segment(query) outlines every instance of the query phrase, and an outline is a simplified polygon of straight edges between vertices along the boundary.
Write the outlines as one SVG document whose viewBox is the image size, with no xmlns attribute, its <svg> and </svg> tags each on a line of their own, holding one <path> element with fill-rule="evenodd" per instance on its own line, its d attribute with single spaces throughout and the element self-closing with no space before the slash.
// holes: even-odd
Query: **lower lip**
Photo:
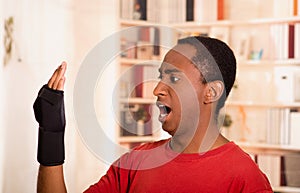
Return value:
<svg viewBox="0 0 300 193">
<path fill-rule="evenodd" d="M 165 122 L 169 114 L 165 115 L 161 115 L 160 113 L 158 120 L 159 118 L 159 121 L 163 123 L 164 122 Z"/>
</svg>

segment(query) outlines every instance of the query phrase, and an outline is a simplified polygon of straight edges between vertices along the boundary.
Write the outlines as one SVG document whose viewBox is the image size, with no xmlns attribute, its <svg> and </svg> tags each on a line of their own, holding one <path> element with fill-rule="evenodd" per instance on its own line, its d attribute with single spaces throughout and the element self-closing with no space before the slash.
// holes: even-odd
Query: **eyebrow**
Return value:
<svg viewBox="0 0 300 193">
<path fill-rule="evenodd" d="M 176 72 L 174 73 L 180 72 L 181 72 L 181 71 L 175 68 L 171 69 L 167 69 L 163 71 L 165 74 L 170 74 Z M 160 68 L 158 69 L 159 73 L 162 73 L 162 69 Z"/>
</svg>

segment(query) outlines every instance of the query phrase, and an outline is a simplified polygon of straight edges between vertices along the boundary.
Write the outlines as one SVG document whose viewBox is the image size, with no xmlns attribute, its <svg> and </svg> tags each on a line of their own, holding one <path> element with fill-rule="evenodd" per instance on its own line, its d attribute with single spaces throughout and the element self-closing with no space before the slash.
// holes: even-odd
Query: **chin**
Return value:
<svg viewBox="0 0 300 193">
<path fill-rule="evenodd" d="M 163 125 L 162 128 L 163 130 L 169 134 L 169 135 L 174 136 L 175 132 L 176 134 L 176 129 L 170 128 L 166 126 Z"/>
</svg>

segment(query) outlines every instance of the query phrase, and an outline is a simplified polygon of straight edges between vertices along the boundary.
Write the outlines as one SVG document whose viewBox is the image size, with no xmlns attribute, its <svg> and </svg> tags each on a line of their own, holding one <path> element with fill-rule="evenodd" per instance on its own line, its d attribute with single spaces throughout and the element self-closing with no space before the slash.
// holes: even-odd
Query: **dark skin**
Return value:
<svg viewBox="0 0 300 193">
<path fill-rule="evenodd" d="M 53 166 L 46 166 L 40 165 L 39 169 L 37 185 L 37 193 L 65 193 L 67 192 L 64 180 L 63 167 L 63 165 Z M 65 62 L 61 62 L 63 63 L 57 68 L 48 82 L 48 87 L 55 90 L 61 90 L 61 92 L 64 88 L 65 80 L 65 74 L 67 65 Z"/>
<path fill-rule="evenodd" d="M 167 116 L 163 115 L 159 116 L 162 123 L 162 128 L 172 136 L 170 145 L 174 151 L 186 153 L 193 153 L 204 152 L 223 145 L 229 141 L 220 134 L 215 113 L 217 103 L 224 89 L 224 84 L 220 81 L 215 81 L 205 84 L 201 82 L 202 77 L 199 71 L 190 60 L 196 53 L 196 49 L 192 46 L 188 44 L 184 44 L 176 46 L 165 55 L 164 62 L 160 68 L 160 76 L 161 80 L 156 87 L 153 92 L 159 103 L 170 107 L 171 111 Z"/>
<path fill-rule="evenodd" d="M 219 133 L 215 116 L 216 105 L 224 89 L 224 84 L 220 81 L 216 81 L 204 84 L 201 81 L 201 77 L 200 73 L 191 62 L 188 58 L 192 57 L 196 51 L 194 47 L 187 44 L 175 46 L 173 50 L 169 51 L 164 59 L 164 61 L 160 68 L 161 80 L 156 87 L 153 92 L 159 102 L 172 108 L 171 112 L 166 115 L 161 112 L 159 119 L 162 123 L 162 129 L 172 135 L 170 142 L 170 146 L 174 151 L 186 153 L 195 153 L 208 151 L 228 143 L 228 140 Z M 37 190 L 38 193 L 65 193 L 67 192 L 64 180 L 63 165 L 55 166 L 44 166 L 40 165 L 38 177 Z M 48 83 L 49 88 L 56 90 L 64 90 L 66 66 L 68 66 L 64 61 L 54 72 Z M 190 116 L 190 112 L 194 112 L 200 109 L 201 111 L 196 118 L 197 113 Z M 184 58 L 180 52 L 186 56 Z M 191 125 L 195 125 L 191 130 Z"/>
</svg>

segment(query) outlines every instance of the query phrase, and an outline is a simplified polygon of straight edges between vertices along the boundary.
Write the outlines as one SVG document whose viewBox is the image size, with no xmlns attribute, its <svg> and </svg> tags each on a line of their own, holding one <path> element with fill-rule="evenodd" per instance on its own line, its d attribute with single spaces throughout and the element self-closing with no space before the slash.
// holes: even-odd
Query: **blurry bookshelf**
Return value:
<svg viewBox="0 0 300 193">
<path fill-rule="evenodd" d="M 125 28 L 135 26 L 144 27 L 142 34 L 137 34 L 134 41 L 127 38 L 121 40 L 122 47 L 128 47 L 149 41 L 153 44 L 161 43 L 162 39 L 159 27 L 163 25 L 180 30 L 169 39 L 175 44 L 178 38 L 194 35 L 203 35 L 218 38 L 229 44 L 237 57 L 237 78 L 225 107 L 222 111 L 222 115 L 229 115 L 233 123 L 228 127 L 222 127 L 221 132 L 228 138 L 236 142 L 250 154 L 259 166 L 266 174 L 270 180 L 275 192 L 300 192 L 300 138 L 300 0 L 266 0 L 262 1 L 216 0 L 122 0 L 120 4 L 120 27 Z M 120 63 L 123 68 L 140 63 L 146 64 L 145 60 L 162 59 L 165 52 L 161 48 L 152 46 L 142 54 L 137 54 L 141 49 L 130 50 L 121 57 Z M 134 104 L 134 100 L 140 101 L 140 104 L 150 103 L 154 104 L 155 100 L 151 94 L 144 95 L 140 93 L 131 99 L 124 98 L 120 101 L 131 101 L 130 104 Z M 162 135 L 150 135 L 140 139 L 133 136 L 121 139 L 127 143 L 141 141 L 157 140 Z M 149 68 L 157 68 L 157 65 L 143 65 Z M 128 77 L 139 77 L 136 74 Z M 136 15 L 135 11 L 141 12 Z"/>
</svg>

